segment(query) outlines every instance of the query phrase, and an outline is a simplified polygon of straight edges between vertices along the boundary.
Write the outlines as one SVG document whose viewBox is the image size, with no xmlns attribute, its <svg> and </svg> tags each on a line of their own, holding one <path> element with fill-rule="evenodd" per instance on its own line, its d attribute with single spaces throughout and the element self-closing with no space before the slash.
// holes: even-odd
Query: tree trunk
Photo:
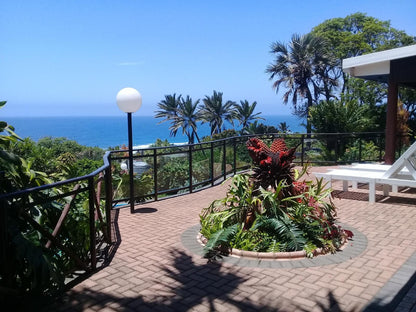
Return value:
<svg viewBox="0 0 416 312">
<path fill-rule="evenodd" d="M 307 92 L 307 101 L 308 99 L 307 108 L 306 126 L 307 136 L 307 141 L 306 146 L 308 150 L 311 148 L 311 134 L 312 130 L 311 125 L 309 113 L 310 109 L 313 105 L 313 101 L 311 93 L 308 87 Z"/>
</svg>

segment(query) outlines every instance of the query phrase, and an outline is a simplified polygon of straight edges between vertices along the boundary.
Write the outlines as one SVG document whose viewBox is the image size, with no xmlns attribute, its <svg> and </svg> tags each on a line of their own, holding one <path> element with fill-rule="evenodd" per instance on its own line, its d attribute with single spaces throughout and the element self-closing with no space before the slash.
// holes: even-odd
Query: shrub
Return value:
<svg viewBox="0 0 416 312">
<path fill-rule="evenodd" d="M 207 208 L 203 210 L 200 216 L 201 226 L 201 232 L 208 240 L 205 249 L 205 257 L 214 257 L 218 252 L 227 253 L 232 248 L 256 251 L 292 251 L 305 250 L 310 257 L 314 249 L 321 248 L 327 252 L 335 252 L 347 238 L 352 236 L 351 232 L 343 229 L 335 223 L 336 210 L 331 198 L 331 190 L 326 188 L 321 179 L 314 181 L 300 180 L 308 168 L 304 167 L 301 172 L 294 169 L 293 163 L 295 148 L 287 149 L 284 140 L 276 139 L 269 148 L 262 140 L 255 138 L 247 141 L 247 147 L 255 166 L 252 174 L 241 174 L 233 176 L 231 185 L 226 197 L 215 201 Z"/>
</svg>

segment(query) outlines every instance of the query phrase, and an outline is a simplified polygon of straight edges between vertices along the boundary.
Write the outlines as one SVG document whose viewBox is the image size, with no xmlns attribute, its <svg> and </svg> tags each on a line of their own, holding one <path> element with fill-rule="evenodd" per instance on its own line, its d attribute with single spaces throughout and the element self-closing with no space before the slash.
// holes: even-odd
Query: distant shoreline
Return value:
<svg viewBox="0 0 416 312">
<path fill-rule="evenodd" d="M 76 141 L 80 144 L 88 146 L 97 146 L 105 149 L 118 146 L 128 145 L 127 134 L 127 123 L 125 114 L 118 116 L 86 116 L 70 117 L 66 116 L 54 117 L 1 117 L 1 119 L 14 126 L 16 134 L 23 138 L 29 137 L 36 142 L 43 137 L 63 137 Z M 175 137 L 170 136 L 169 123 L 166 122 L 160 123 L 161 120 L 151 116 L 134 115 L 132 119 L 133 123 L 133 146 L 153 144 L 158 139 L 167 140 L 171 143 L 180 143 L 189 141 L 180 129 Z M 258 121 L 266 125 L 278 127 L 280 122 L 286 122 L 291 132 L 304 132 L 304 127 L 300 126 L 303 121 L 292 115 L 264 115 L 265 120 Z M 209 125 L 198 123 L 198 135 L 201 138 L 210 134 Z M 234 127 L 227 123 L 226 128 L 231 129 Z"/>
</svg>

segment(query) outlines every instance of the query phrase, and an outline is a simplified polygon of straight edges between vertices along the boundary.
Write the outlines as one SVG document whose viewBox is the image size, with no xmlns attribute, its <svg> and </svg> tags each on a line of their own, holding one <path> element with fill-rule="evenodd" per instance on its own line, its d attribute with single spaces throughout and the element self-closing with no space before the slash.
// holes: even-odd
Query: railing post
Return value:
<svg viewBox="0 0 416 312">
<path fill-rule="evenodd" d="M 396 141 L 398 141 L 398 154 L 399 153 L 397 157 L 397 158 L 401 156 L 402 150 L 402 137 L 400 134 L 398 140 L 397 139 L 396 137 Z"/>
<path fill-rule="evenodd" d="M 226 171 L 226 141 L 224 138 L 223 143 L 223 165 L 222 163 L 223 177 L 225 181 L 226 179 L 227 174 Z"/>
<path fill-rule="evenodd" d="M 105 170 L 105 211 L 106 215 L 107 231 L 108 236 L 110 240 L 109 243 L 112 243 L 113 241 L 111 234 L 111 209 L 113 205 L 113 196 L 114 198 L 113 189 L 113 177 L 111 173 L 111 157 L 109 153 L 108 155 L 108 160 L 109 166 Z"/>
<path fill-rule="evenodd" d="M 233 141 L 233 167 L 234 171 L 233 169 L 234 176 L 236 174 L 237 170 L 236 166 L 237 162 L 236 157 L 236 139 L 234 136 Z"/>
<path fill-rule="evenodd" d="M 105 169 L 105 202 L 106 220 L 107 234 L 109 239 L 108 243 L 112 243 L 111 222 L 112 222 L 111 218 L 111 214 L 113 195 L 112 181 L 111 166 L 111 162 L 110 153 L 108 157 L 110 163 L 109 167 Z"/>
<path fill-rule="evenodd" d="M 90 233 L 89 233 L 91 260 L 91 268 L 93 271 L 96 267 L 96 241 L 95 236 L 96 238 L 95 223 L 95 217 L 94 200 L 95 202 L 94 193 L 94 177 L 89 177 L 88 180 L 89 203 L 89 227 Z"/>
<path fill-rule="evenodd" d="M 335 139 L 335 164 L 339 163 L 338 162 L 338 147 L 339 133 L 337 133 Z"/>
<path fill-rule="evenodd" d="M 303 133 L 301 136 L 301 152 L 302 150 L 301 155 L 301 165 L 303 168 L 304 164 L 304 151 L 305 153 L 304 146 L 304 140 L 305 136 Z"/>
<path fill-rule="evenodd" d="M 194 145 L 189 145 L 188 153 L 189 153 L 188 157 L 189 161 L 189 192 L 192 193 L 193 189 L 192 179 L 193 173 L 192 153 L 192 146 Z"/>
<path fill-rule="evenodd" d="M 157 183 L 158 181 L 157 176 L 158 178 L 157 172 L 158 168 L 157 167 L 157 150 L 155 147 L 153 150 L 153 159 L 154 177 L 154 191 L 155 201 L 159 200 L 158 199 L 158 187 Z"/>
<path fill-rule="evenodd" d="M 10 286 L 11 282 L 11 276 L 12 272 L 10 268 L 10 264 L 11 258 L 8 254 L 8 233 L 7 212 L 7 208 L 6 199 L 0 199 L 0 241 L 1 263 L 0 272 L 4 279 L 6 287 Z M 2 175 L 2 172 L 0 172 L 0 175 Z"/>
<path fill-rule="evenodd" d="M 210 155 L 211 153 L 210 162 L 211 179 L 211 186 L 214 186 L 214 154 L 213 141 L 211 141 L 210 146 Z"/>
<path fill-rule="evenodd" d="M 382 157 L 382 153 L 381 140 L 382 142 L 381 138 L 381 135 L 379 135 L 379 161 L 383 159 Z"/>
</svg>

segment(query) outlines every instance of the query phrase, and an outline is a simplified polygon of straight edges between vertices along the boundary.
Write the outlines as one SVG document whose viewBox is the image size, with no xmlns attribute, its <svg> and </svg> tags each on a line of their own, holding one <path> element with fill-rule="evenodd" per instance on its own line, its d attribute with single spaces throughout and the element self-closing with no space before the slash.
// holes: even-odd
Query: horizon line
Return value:
<svg viewBox="0 0 416 312">
<path fill-rule="evenodd" d="M 4 116 L 0 117 L 1 119 L 10 118 L 53 118 L 66 117 L 70 118 L 83 117 L 118 117 L 125 116 L 125 112 L 121 114 L 111 115 L 52 115 L 46 116 L 38 115 L 40 116 L 18 115 L 14 115 Z M 265 114 L 261 116 L 289 116 L 298 117 L 294 114 Z M 143 114 L 136 114 L 132 116 L 141 117 L 152 117 L 157 118 L 153 115 Z M 301 119 L 303 118 L 297 117 Z"/>
</svg>

